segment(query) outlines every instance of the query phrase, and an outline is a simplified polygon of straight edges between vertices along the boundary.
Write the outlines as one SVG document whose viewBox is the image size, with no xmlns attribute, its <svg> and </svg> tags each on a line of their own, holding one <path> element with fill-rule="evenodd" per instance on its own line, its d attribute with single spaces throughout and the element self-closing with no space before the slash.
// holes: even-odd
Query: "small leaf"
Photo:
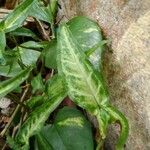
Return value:
<svg viewBox="0 0 150 150">
<path fill-rule="evenodd" d="M 47 11 L 47 8 L 43 6 L 40 5 L 42 4 L 38 1 L 36 1 L 33 6 L 32 9 L 32 11 L 30 11 L 30 16 L 34 16 L 33 17 L 43 21 L 51 23 L 52 17 Z"/>
<path fill-rule="evenodd" d="M 32 93 L 35 93 L 37 90 L 42 92 L 43 90 L 44 92 L 44 86 L 42 77 L 40 73 L 35 77 L 33 78 L 31 82 L 32 88 Z"/>
<path fill-rule="evenodd" d="M 34 50 L 21 47 L 17 47 L 17 48 L 19 51 L 21 61 L 25 66 L 34 65 L 38 59 L 41 53 L 38 51 Z"/>
<path fill-rule="evenodd" d="M 63 82 L 62 78 L 60 76 L 56 76 L 54 80 L 57 82 L 51 82 L 51 97 L 47 96 L 45 101 L 41 106 L 36 108 L 29 116 L 28 118 L 22 126 L 18 134 L 17 133 L 16 141 L 20 144 L 25 145 L 23 144 L 28 145 L 29 136 L 30 138 L 33 135 L 43 127 L 44 123 L 47 119 L 52 111 L 54 111 L 63 100 L 66 96 L 66 93 L 65 88 L 59 85 L 62 82 L 58 81 L 61 80 Z M 57 85 L 57 89 L 55 88 Z M 45 99 L 44 97 L 43 99 Z"/>
<path fill-rule="evenodd" d="M 46 84 L 45 93 L 50 97 L 55 97 L 58 93 L 58 95 L 62 93 L 60 92 L 62 92 L 66 91 L 66 87 L 64 82 L 64 78 L 63 77 L 58 75 L 57 73 L 56 75 L 49 79 Z"/>
<path fill-rule="evenodd" d="M 35 96 L 31 98 L 26 102 L 27 107 L 28 107 L 32 110 L 33 110 L 37 107 L 43 104 L 44 102 L 45 100 L 46 102 L 46 97 L 42 96 Z"/>
<path fill-rule="evenodd" d="M 43 54 L 45 61 L 45 65 L 47 68 L 51 68 L 56 69 L 57 65 L 56 59 L 57 55 L 57 44 L 56 40 L 52 40 L 45 48 Z"/>
<path fill-rule="evenodd" d="M 22 70 L 17 61 L 13 61 L 10 67 L 10 65 L 4 65 L 6 66 L 0 65 L 0 75 L 2 76 L 9 77 L 13 77 L 17 75 L 19 71 L 20 72 Z"/>
<path fill-rule="evenodd" d="M 29 49 L 42 49 L 46 46 L 47 46 L 48 43 L 46 42 L 37 42 L 33 41 L 30 41 L 23 43 L 19 46 L 22 47 Z"/>
<path fill-rule="evenodd" d="M 5 32 L 9 32 L 14 30 L 21 26 L 29 14 L 31 10 L 32 12 L 32 6 L 36 0 L 25 0 L 15 9 L 14 10 L 14 11 L 7 15 L 5 19 L 1 22 L 0 21 L 0 26 Z"/>
<path fill-rule="evenodd" d="M 25 66 L 28 66 L 35 65 L 41 53 L 42 52 L 37 51 L 38 48 L 39 49 L 43 47 L 44 48 L 45 43 L 38 43 L 30 41 L 25 43 L 24 43 L 19 46 L 14 48 L 13 50 L 9 50 L 5 51 L 5 57 L 6 65 L 0 65 L 0 75 L 8 77 L 13 77 L 18 74 L 18 72 L 22 71 L 22 68 L 18 62 L 19 62 Z M 34 47 L 36 50 L 32 49 L 30 49 Z M 35 47 L 33 46 L 36 45 Z"/>
<path fill-rule="evenodd" d="M 11 136 L 7 135 L 7 143 L 11 149 L 16 150 L 20 150 L 20 147 Z"/>
<path fill-rule="evenodd" d="M 10 92 L 12 91 L 17 87 L 23 82 L 26 80 L 31 70 L 31 68 L 28 68 L 22 71 L 16 76 L 13 78 L 7 80 L 0 83 L 0 98 L 4 97 L 5 96 Z"/>
<path fill-rule="evenodd" d="M 51 149 L 58 150 L 64 150 L 68 149 L 77 150 L 93 150 L 94 148 L 92 133 L 91 127 L 89 123 L 85 118 L 80 111 L 74 108 L 65 107 L 59 111 L 54 122 L 54 125 L 51 126 L 51 125 L 46 126 L 35 136 L 37 140 L 37 146 L 39 150 L 47 150 Z M 46 148 L 45 146 L 46 144 Z"/>
<path fill-rule="evenodd" d="M 53 15 L 53 19 L 55 17 L 57 10 L 58 6 L 57 8 L 58 4 L 58 0 L 51 0 L 50 5 L 51 11 Z"/>
</svg>

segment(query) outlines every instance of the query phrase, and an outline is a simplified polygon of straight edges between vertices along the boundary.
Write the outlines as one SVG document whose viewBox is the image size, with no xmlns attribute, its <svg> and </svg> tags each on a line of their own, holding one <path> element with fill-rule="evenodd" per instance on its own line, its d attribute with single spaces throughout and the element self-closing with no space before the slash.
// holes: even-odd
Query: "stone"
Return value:
<svg viewBox="0 0 150 150">
<path fill-rule="evenodd" d="M 63 14 L 65 16 L 64 20 L 68 20 L 78 15 L 84 15 L 89 17 L 94 20 L 99 24 L 103 31 L 104 35 L 107 39 L 111 39 L 112 43 L 111 48 L 113 52 L 106 51 L 105 56 L 103 62 L 104 73 L 108 84 L 108 88 L 110 93 L 110 99 L 112 104 L 114 105 L 125 114 L 129 121 L 130 129 L 129 137 L 126 146 L 126 150 L 150 150 L 150 84 L 150 8 L 150 0 L 84 0 L 60 0 L 59 3 L 62 7 L 58 12 L 60 19 Z M 117 137 L 116 132 L 117 128 L 113 126 L 109 131 L 109 134 L 107 140 L 108 149 L 114 149 L 114 144 Z"/>
</svg>

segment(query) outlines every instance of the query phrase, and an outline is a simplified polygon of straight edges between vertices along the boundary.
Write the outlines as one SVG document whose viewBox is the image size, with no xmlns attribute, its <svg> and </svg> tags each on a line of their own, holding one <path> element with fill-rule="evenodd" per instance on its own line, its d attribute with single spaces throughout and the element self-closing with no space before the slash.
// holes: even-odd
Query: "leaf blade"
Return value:
<svg viewBox="0 0 150 150">
<path fill-rule="evenodd" d="M 48 147 L 55 149 L 60 150 L 72 149 L 73 150 L 81 149 L 79 150 L 93 150 L 94 148 L 92 133 L 90 124 L 83 115 L 80 111 L 74 108 L 66 107 L 65 107 L 58 111 L 55 121 L 53 125 L 49 125 L 44 127 L 42 130 L 38 135 L 37 140 L 39 137 L 43 138 L 42 143 L 40 142 L 37 143 L 39 148 L 39 145 L 42 149 L 46 144 Z"/>
<path fill-rule="evenodd" d="M 26 0 L 20 4 L 16 9 L 7 16 L 6 17 L 1 23 L 0 21 L 0 25 L 2 29 L 6 32 L 9 32 L 14 30 L 20 26 L 22 25 L 22 24 L 25 20 L 29 14 L 30 10 L 31 10 L 32 6 L 36 0 Z"/>
<path fill-rule="evenodd" d="M 31 68 L 28 68 L 24 70 L 23 71 L 13 78 L 7 80 L 0 83 L 0 98 L 4 97 L 6 95 L 17 87 L 24 81 L 26 80 L 31 70 Z"/>
<path fill-rule="evenodd" d="M 22 126 L 20 131 L 19 132 L 16 137 L 16 141 L 21 144 L 28 145 L 28 141 L 30 136 L 34 135 L 35 133 L 41 129 L 51 112 L 55 110 L 56 108 L 62 101 L 66 96 L 66 93 L 65 88 L 61 88 L 64 86 L 60 86 L 58 85 L 62 82 L 63 85 L 63 81 L 61 77 L 59 76 L 55 76 L 54 79 L 57 82 L 51 82 L 51 98 L 48 96 L 46 101 L 40 106 L 38 107 L 31 113 L 29 117 Z M 56 86 L 57 84 L 57 89 L 55 88 Z"/>
<path fill-rule="evenodd" d="M 59 52 L 58 61 L 59 61 L 58 65 L 58 69 L 59 73 L 64 75 L 65 77 L 68 88 L 68 95 L 80 106 L 88 110 L 93 113 L 96 109 L 97 107 L 99 110 L 99 106 L 101 106 L 101 102 L 103 99 L 103 105 L 107 104 L 108 100 L 108 96 L 107 93 L 104 88 L 101 81 L 103 79 L 97 74 L 96 74 L 91 64 L 88 60 L 86 56 L 81 49 L 77 46 L 76 42 L 68 28 L 64 25 L 60 27 L 60 31 L 58 37 L 58 46 Z M 97 113 L 96 111 L 95 114 Z"/>
</svg>

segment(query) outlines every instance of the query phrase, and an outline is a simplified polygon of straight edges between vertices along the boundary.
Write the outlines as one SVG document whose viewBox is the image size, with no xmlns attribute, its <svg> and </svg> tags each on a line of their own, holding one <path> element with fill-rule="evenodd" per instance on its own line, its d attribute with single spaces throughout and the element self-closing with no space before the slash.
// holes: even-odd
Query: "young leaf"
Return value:
<svg viewBox="0 0 150 150">
<path fill-rule="evenodd" d="M 0 65 L 0 75 L 2 76 L 9 77 L 13 77 L 17 75 L 19 71 L 20 72 L 22 70 L 17 61 L 15 60 L 16 61 L 13 60 L 10 67 L 10 65 Z"/>
<path fill-rule="evenodd" d="M 41 105 L 47 100 L 47 96 L 51 98 L 56 96 L 56 92 L 58 95 L 63 93 L 60 93 L 64 91 L 63 90 L 59 90 L 65 88 L 65 86 L 63 82 L 63 79 L 57 75 L 56 75 L 54 76 L 47 81 L 45 88 L 45 95 L 41 96 L 37 96 L 33 97 L 27 101 L 26 105 L 32 110 Z M 59 88 L 58 87 L 59 85 Z M 60 91 L 57 91 L 58 90 Z"/>
<path fill-rule="evenodd" d="M 22 68 L 18 62 L 21 62 L 23 65 L 28 66 L 34 65 L 38 59 L 41 53 L 42 52 L 36 51 L 41 48 L 44 47 L 42 43 L 38 43 L 30 41 L 25 43 L 24 43 L 17 47 L 16 47 L 12 50 L 7 50 L 7 54 L 5 50 L 5 57 L 6 65 L 0 65 L 0 75 L 8 77 L 13 77 L 18 74 L 18 72 L 22 71 Z M 34 50 L 30 48 L 32 48 L 34 47 L 35 49 L 37 50 Z M 33 46 L 36 45 L 35 47 Z"/>
<path fill-rule="evenodd" d="M 64 87 L 57 84 L 63 82 L 62 78 L 59 76 L 58 76 L 53 79 L 57 82 L 52 82 L 51 87 L 51 97 L 47 97 L 47 99 L 41 106 L 36 108 L 29 116 L 28 118 L 22 126 L 17 136 L 16 137 L 16 142 L 20 143 L 18 144 L 28 145 L 28 143 L 29 137 L 33 135 L 42 128 L 42 127 L 52 111 L 54 111 L 66 96 L 66 92 Z M 57 89 L 55 88 L 57 85 Z M 61 79 L 61 82 L 60 81 Z"/>
<path fill-rule="evenodd" d="M 56 69 L 57 67 L 56 56 L 57 58 L 57 42 L 55 39 L 51 41 L 45 48 L 43 52 L 44 59 L 45 61 L 45 65 L 47 68 L 51 68 Z"/>
<path fill-rule="evenodd" d="M 0 26 L 5 32 L 9 32 L 14 30 L 21 26 L 29 14 L 31 10 L 32 12 L 32 6 L 36 0 L 24 0 L 16 9 L 7 16 L 6 17 L 1 23 L 0 21 Z"/>
<path fill-rule="evenodd" d="M 39 150 L 49 150 L 51 149 L 56 150 L 64 150 L 68 149 L 77 150 L 93 150 L 94 148 L 92 133 L 91 128 L 89 123 L 79 110 L 78 110 L 74 108 L 65 107 L 59 111 L 52 126 L 50 125 L 46 126 L 35 136 L 37 141 L 36 144 Z"/>
<path fill-rule="evenodd" d="M 33 41 L 29 41 L 24 43 L 23 43 L 19 46 L 21 47 L 29 49 L 35 49 L 39 50 L 40 49 L 45 49 L 43 48 L 49 44 L 46 42 L 37 42 Z"/>
<path fill-rule="evenodd" d="M 58 1 L 59 0 L 51 0 L 50 5 L 51 11 L 53 15 L 53 19 L 55 16 L 57 11 Z"/>
<path fill-rule="evenodd" d="M 35 96 L 31 98 L 26 102 L 26 106 L 28 107 L 32 110 L 33 110 L 37 107 L 41 105 L 46 101 L 46 97 L 42 96 Z"/>
<path fill-rule="evenodd" d="M 39 57 L 41 53 L 38 51 L 34 50 L 21 47 L 16 47 L 18 48 L 14 48 L 17 49 L 19 51 L 20 59 L 22 60 L 20 60 L 25 66 L 29 66 L 35 64 Z"/>
<path fill-rule="evenodd" d="M 35 93 L 37 90 L 44 91 L 44 85 L 42 77 L 40 73 L 35 77 L 34 77 L 32 81 L 31 80 L 32 89 L 32 93 Z"/>
<path fill-rule="evenodd" d="M 4 97 L 6 95 L 10 92 L 12 91 L 17 87 L 24 81 L 26 80 L 31 70 L 31 68 L 28 68 L 22 71 L 16 76 L 13 78 L 7 80 L 0 83 L 0 98 Z"/>
<path fill-rule="evenodd" d="M 64 78 L 63 77 L 58 75 L 57 73 L 56 75 L 51 78 L 47 81 L 45 89 L 45 93 L 50 97 L 55 97 L 57 93 L 59 95 L 60 94 L 62 94 L 60 93 L 66 91 L 65 83 L 64 82 Z"/>
</svg>

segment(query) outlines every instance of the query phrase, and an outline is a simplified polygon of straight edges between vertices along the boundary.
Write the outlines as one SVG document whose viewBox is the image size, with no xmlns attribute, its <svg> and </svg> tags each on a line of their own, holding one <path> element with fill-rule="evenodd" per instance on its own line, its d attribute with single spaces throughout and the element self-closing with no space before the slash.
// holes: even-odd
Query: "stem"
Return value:
<svg viewBox="0 0 150 150">
<path fill-rule="evenodd" d="M 115 108 L 111 106 L 109 107 L 108 108 L 107 106 L 106 111 L 108 111 L 111 116 L 115 119 L 115 122 L 119 122 L 120 126 L 121 126 L 121 130 L 119 138 L 116 145 L 116 150 L 123 150 L 124 148 L 125 143 L 126 143 L 129 132 L 129 125 L 127 120 L 123 114 L 118 110 Z"/>
<path fill-rule="evenodd" d="M 44 40 L 50 41 L 50 37 L 49 36 L 46 32 L 42 24 L 39 20 L 35 18 L 35 22 L 37 26 L 37 28 L 39 32 Z"/>
</svg>

